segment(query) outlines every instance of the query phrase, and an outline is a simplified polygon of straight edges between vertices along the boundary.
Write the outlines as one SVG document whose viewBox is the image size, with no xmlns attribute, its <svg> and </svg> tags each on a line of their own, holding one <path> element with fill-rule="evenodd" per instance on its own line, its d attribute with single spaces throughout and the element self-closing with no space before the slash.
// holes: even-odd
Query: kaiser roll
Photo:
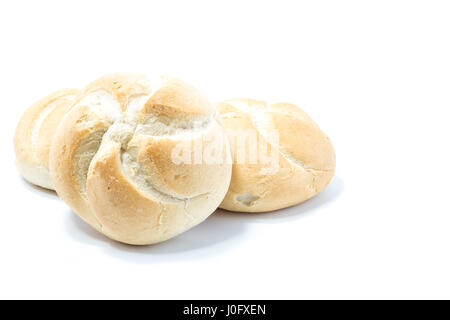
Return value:
<svg viewBox="0 0 450 320">
<path fill-rule="evenodd" d="M 16 155 L 16 162 L 18 169 L 24 178 L 29 182 L 48 189 L 54 189 L 50 176 L 48 166 L 51 141 L 56 129 L 62 118 L 66 114 L 79 91 L 75 89 L 65 89 L 53 93 L 38 101 L 27 109 L 21 118 L 16 128 L 14 139 L 14 144 Z"/>
<path fill-rule="evenodd" d="M 233 164 L 232 177 L 229 189 L 220 207 L 230 211 L 253 212 L 261 212 L 274 210 L 298 204 L 316 195 L 326 187 L 332 178 L 335 170 L 335 152 L 329 139 L 314 121 L 303 111 L 298 107 L 292 104 L 286 103 L 267 104 L 266 102 L 248 99 L 233 99 L 216 104 L 227 132 L 232 150 Z"/>
<path fill-rule="evenodd" d="M 55 188 L 58 194 L 81 218 L 108 237 L 124 243 L 140 245 L 157 243 L 178 235 L 201 222 L 217 208 L 228 190 L 231 174 L 230 150 L 219 116 L 208 100 L 195 88 L 177 79 L 159 76 L 155 82 L 144 75 L 117 73 L 103 77 L 89 84 L 81 93 L 57 129 L 52 144 L 50 154 L 50 170 Z M 216 161 L 200 161 L 194 146 L 216 151 Z M 178 150 L 184 151 L 183 162 L 176 158 Z"/>
</svg>

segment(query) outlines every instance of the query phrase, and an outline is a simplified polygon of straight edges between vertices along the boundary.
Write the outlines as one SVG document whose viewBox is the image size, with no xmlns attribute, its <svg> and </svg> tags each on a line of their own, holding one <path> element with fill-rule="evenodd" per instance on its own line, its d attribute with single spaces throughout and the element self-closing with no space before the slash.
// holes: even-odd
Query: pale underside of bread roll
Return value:
<svg viewBox="0 0 450 320">
<path fill-rule="evenodd" d="M 217 208 L 227 191 L 231 175 L 231 165 L 228 141 L 215 109 L 196 89 L 177 79 L 164 77 L 151 80 L 144 75 L 136 74 L 112 74 L 99 79 L 86 87 L 58 128 L 51 148 L 50 159 L 50 170 L 56 190 L 59 196 L 68 203 L 77 214 L 92 226 L 112 239 L 126 243 L 140 245 L 157 243 L 168 239 L 200 223 Z M 221 160 L 216 163 L 174 163 L 173 152 L 180 144 L 195 144 L 196 142 L 218 145 Z"/>
<path fill-rule="evenodd" d="M 248 99 L 234 99 L 216 104 L 229 138 L 232 152 L 233 162 L 232 177 L 229 190 L 220 207 L 227 210 L 245 212 L 262 212 L 275 210 L 291 206 L 302 202 L 314 196 L 323 190 L 329 183 L 334 175 L 335 165 L 335 153 L 331 141 L 312 119 L 298 107 L 292 104 L 286 103 L 267 104 L 266 102 Z M 239 152 L 247 156 L 238 160 Z"/>
<path fill-rule="evenodd" d="M 66 89 L 57 91 L 38 101 L 27 109 L 21 118 L 16 128 L 14 139 L 14 143 L 16 155 L 16 164 L 19 171 L 26 180 L 31 183 L 49 189 L 54 189 L 49 172 L 48 166 L 51 141 L 56 129 L 64 115 L 67 113 L 79 90 L 75 89 Z"/>
</svg>

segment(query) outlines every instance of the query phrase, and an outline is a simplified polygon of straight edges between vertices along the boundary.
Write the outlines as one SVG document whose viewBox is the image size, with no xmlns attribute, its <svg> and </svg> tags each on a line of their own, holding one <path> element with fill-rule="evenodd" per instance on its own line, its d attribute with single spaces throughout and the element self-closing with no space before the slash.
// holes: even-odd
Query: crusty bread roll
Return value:
<svg viewBox="0 0 450 320">
<path fill-rule="evenodd" d="M 48 189 L 54 189 L 51 180 L 48 167 L 49 157 L 49 152 L 51 141 L 56 129 L 62 118 L 66 114 L 79 91 L 76 89 L 67 89 L 57 91 L 38 101 L 28 108 L 21 118 L 16 128 L 14 139 L 14 144 L 16 155 L 16 162 L 18 169 L 24 178 L 29 182 Z"/>
<path fill-rule="evenodd" d="M 170 238 L 198 224 L 210 215 L 219 205 L 227 191 L 231 176 L 231 157 L 228 142 L 218 114 L 210 102 L 193 87 L 177 79 L 162 77 L 153 81 L 141 74 L 113 74 L 101 78 L 88 85 L 79 96 L 57 130 L 50 150 L 50 170 L 55 188 L 59 196 L 68 203 L 77 214 L 92 226 L 109 237 L 124 243 L 140 245 L 157 243 Z M 216 163 L 174 161 L 174 151 L 181 146 L 202 144 L 206 146 L 215 147 L 220 158 Z M 188 149 L 188 159 L 195 157 L 192 149 Z"/>
<path fill-rule="evenodd" d="M 253 212 L 261 212 L 270 211 L 298 204 L 312 197 L 324 189 L 333 177 L 335 166 L 335 152 L 329 139 L 305 112 L 296 106 L 288 103 L 276 103 L 270 105 L 262 101 L 246 99 L 234 99 L 216 104 L 229 138 L 232 151 L 233 163 L 232 177 L 229 190 L 220 207 L 230 211 Z"/>
</svg>

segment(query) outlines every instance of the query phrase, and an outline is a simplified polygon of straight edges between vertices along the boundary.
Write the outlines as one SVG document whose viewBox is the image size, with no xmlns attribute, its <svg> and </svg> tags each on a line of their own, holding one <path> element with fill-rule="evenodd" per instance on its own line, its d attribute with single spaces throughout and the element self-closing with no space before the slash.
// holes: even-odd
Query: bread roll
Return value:
<svg viewBox="0 0 450 320">
<path fill-rule="evenodd" d="M 88 85 L 78 97 L 70 111 L 57 129 L 50 152 L 50 170 L 55 188 L 59 196 L 68 203 L 75 212 L 89 224 L 112 239 L 129 244 L 143 245 L 161 242 L 187 230 L 207 218 L 219 205 L 227 191 L 231 176 L 231 163 L 229 146 L 218 114 L 208 100 L 193 87 L 177 79 L 164 77 L 152 80 L 141 74 L 112 74 L 99 79 Z M 174 151 L 181 146 L 201 145 L 218 149 L 220 160 L 214 163 L 194 162 L 195 155 L 193 149 L 187 149 L 187 157 L 194 163 L 174 161 Z"/>
<path fill-rule="evenodd" d="M 220 207 L 230 211 L 253 212 L 262 212 L 280 209 L 300 203 L 312 197 L 322 191 L 328 184 L 333 176 L 335 168 L 335 152 L 329 139 L 305 112 L 293 104 L 283 103 L 267 104 L 266 102 L 248 99 L 234 99 L 216 104 L 227 132 L 232 150 L 233 164 L 232 178 L 228 192 Z"/>
<path fill-rule="evenodd" d="M 31 183 L 49 189 L 54 189 L 51 180 L 48 167 L 49 157 L 49 152 L 51 141 L 56 129 L 62 118 L 66 114 L 79 91 L 76 89 L 66 89 L 57 91 L 38 101 L 27 109 L 21 118 L 16 128 L 14 139 L 14 144 L 16 155 L 16 162 L 18 169 L 24 178 Z"/>
</svg>

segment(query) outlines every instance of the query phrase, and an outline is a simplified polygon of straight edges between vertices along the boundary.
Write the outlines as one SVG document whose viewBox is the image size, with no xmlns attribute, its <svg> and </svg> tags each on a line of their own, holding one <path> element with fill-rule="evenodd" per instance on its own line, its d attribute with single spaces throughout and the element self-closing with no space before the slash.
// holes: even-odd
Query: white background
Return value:
<svg viewBox="0 0 450 320">
<path fill-rule="evenodd" d="M 249 298 L 450 298 L 449 128 L 450 104 L 450 3 L 446 1 L 193 1 L 41 1 L 0 1 L 0 36 L 1 148 L 0 276 L 0 298 Z M 56 195 L 25 183 L 15 169 L 12 140 L 15 126 L 23 111 L 36 100 L 57 89 L 82 86 L 99 76 L 116 71 L 136 71 L 171 74 L 194 84 L 216 101 L 234 96 L 296 103 L 312 116 L 333 141 L 337 154 L 337 174 L 325 192 L 308 202 L 288 209 L 266 214 L 233 214 L 218 211 L 196 228 L 162 244 L 144 247 L 127 246 L 109 240 L 86 225 Z"/>
</svg>

